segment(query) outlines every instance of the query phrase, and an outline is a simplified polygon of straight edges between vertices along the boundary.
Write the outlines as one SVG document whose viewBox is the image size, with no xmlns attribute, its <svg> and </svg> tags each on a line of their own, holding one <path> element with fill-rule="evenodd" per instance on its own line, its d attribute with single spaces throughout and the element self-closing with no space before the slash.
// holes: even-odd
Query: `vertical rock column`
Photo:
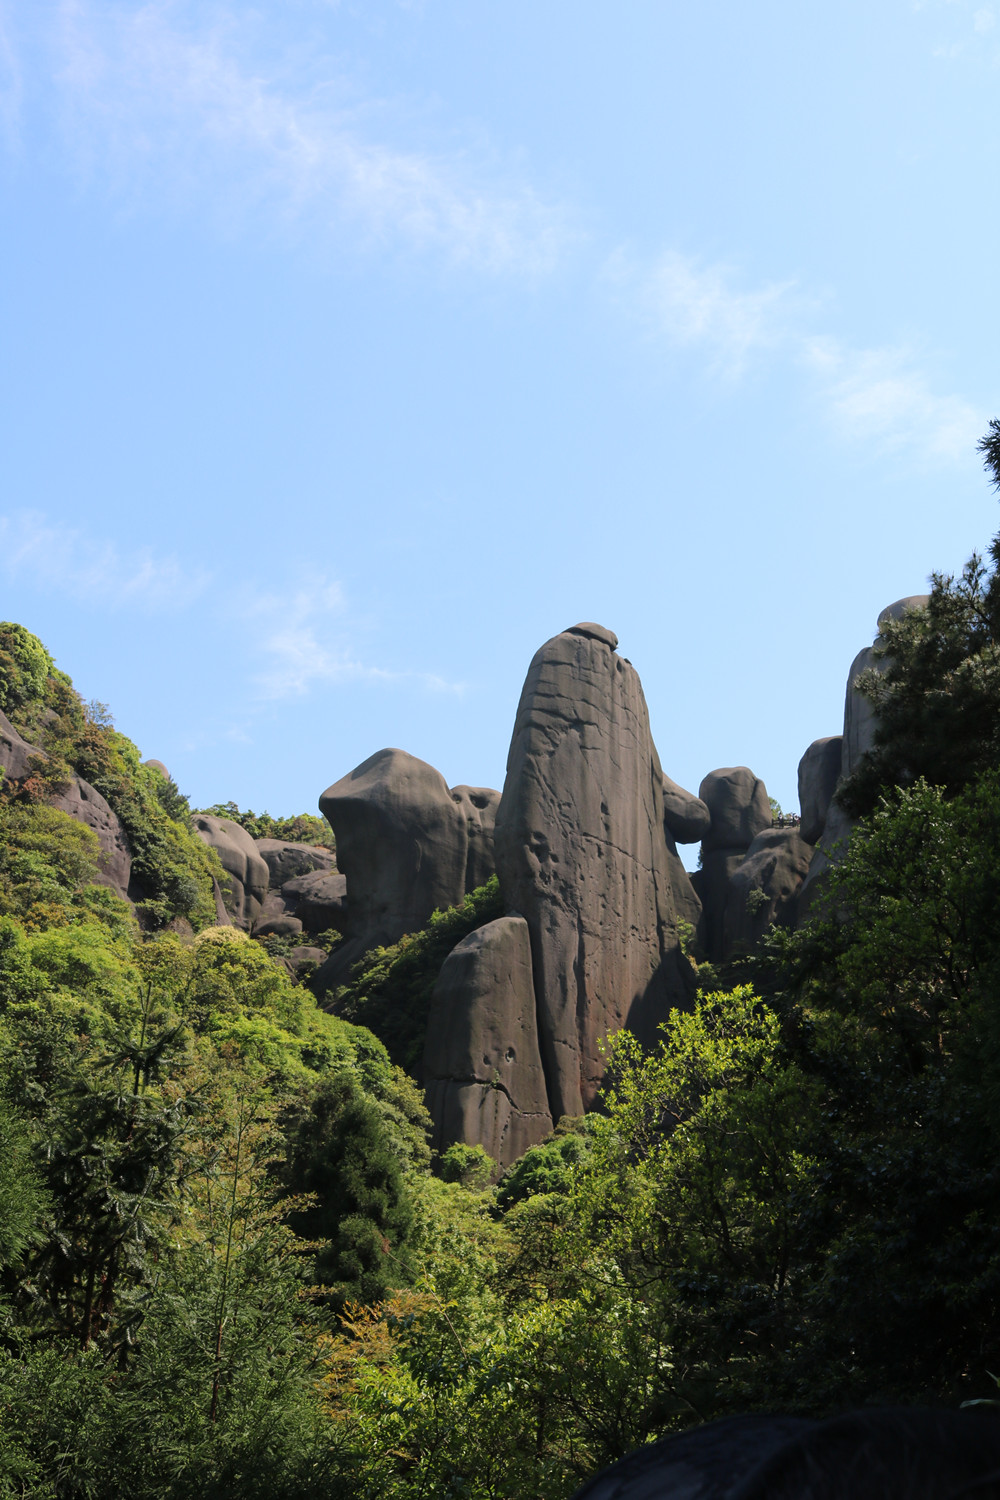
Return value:
<svg viewBox="0 0 1000 1500">
<path fill-rule="evenodd" d="M 578 1115 L 593 1103 L 604 1069 L 599 1042 L 625 1026 L 648 1037 L 672 1006 L 690 1000 L 691 972 L 679 949 L 664 823 L 663 779 L 638 674 L 616 651 L 617 636 L 597 624 L 580 624 L 551 639 L 533 657 L 521 695 L 495 829 L 497 871 L 507 908 L 525 917 L 530 935 L 539 1042 L 552 1116 Z"/>
</svg>

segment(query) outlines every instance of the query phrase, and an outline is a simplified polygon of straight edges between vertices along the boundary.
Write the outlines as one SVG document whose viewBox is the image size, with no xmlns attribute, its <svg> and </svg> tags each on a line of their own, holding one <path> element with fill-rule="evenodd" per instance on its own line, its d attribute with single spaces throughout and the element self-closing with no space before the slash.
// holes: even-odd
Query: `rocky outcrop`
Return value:
<svg viewBox="0 0 1000 1500">
<path fill-rule="evenodd" d="M 744 765 L 714 770 L 703 779 L 699 791 L 699 797 L 709 810 L 712 825 L 702 841 L 702 854 L 720 850 L 731 851 L 745 851 L 757 835 L 771 826 L 772 814 L 765 783 Z"/>
<path fill-rule="evenodd" d="M 331 850 L 319 846 L 267 838 L 259 838 L 254 840 L 257 851 L 268 867 L 270 891 L 280 889 L 286 881 L 318 871 L 328 872 L 336 870 L 335 857 Z"/>
<path fill-rule="evenodd" d="M 766 786 L 748 767 L 740 766 L 713 770 L 702 781 L 698 795 L 710 811 L 711 825 L 701 845 L 701 867 L 691 879 L 702 904 L 703 914 L 698 937 L 710 960 L 717 963 L 728 957 L 726 919 L 731 879 L 757 835 L 772 827 L 772 814 Z"/>
<path fill-rule="evenodd" d="M 749 951 L 771 926 L 794 927 L 797 915 L 797 897 L 807 875 L 814 850 L 793 826 L 767 829 L 754 839 L 745 856 L 732 871 L 727 884 L 723 931 L 723 949 L 727 957 Z"/>
<path fill-rule="evenodd" d="M 331 989 L 345 980 L 351 966 L 370 947 L 395 943 L 404 934 L 422 929 L 435 909 L 446 909 L 462 901 L 471 880 L 479 885 L 487 872 L 493 794 L 484 789 L 458 788 L 451 792 L 438 770 L 397 748 L 379 751 L 331 787 L 320 798 L 320 809 L 335 831 L 338 867 L 346 878 L 345 929 L 352 939 L 334 952 L 317 976 L 317 987 Z"/>
<path fill-rule="evenodd" d="M 230 819 L 199 813 L 193 816 L 194 831 L 216 852 L 229 879 L 230 887 L 227 908 L 235 926 L 248 931 L 259 914 L 268 891 L 269 881 L 268 866 L 257 850 L 254 840 L 239 824 Z"/>
<path fill-rule="evenodd" d="M 828 814 L 841 771 L 843 737 L 838 735 L 818 739 L 810 745 L 800 760 L 798 768 L 798 792 L 801 816 L 799 832 L 807 843 L 816 845 L 824 830 Z"/>
<path fill-rule="evenodd" d="M 890 661 L 878 649 L 882 643 L 880 632 L 871 647 L 865 647 L 855 658 L 849 671 L 846 687 L 840 770 L 840 779 L 846 779 L 857 767 L 865 753 L 873 748 L 877 720 L 872 703 L 855 685 L 861 672 L 871 667 L 883 673 Z M 826 871 L 845 854 L 854 822 L 835 799 L 829 803 L 808 875 L 800 894 L 800 917 L 804 917 L 817 900 Z M 886 621 L 901 619 L 906 612 L 926 607 L 930 595 L 915 595 L 902 598 L 885 607 L 878 615 L 877 628 L 879 632 Z"/>
<path fill-rule="evenodd" d="M 686 844 L 699 842 L 707 837 L 711 826 L 711 812 L 703 800 L 681 787 L 664 774 L 663 784 L 664 819 L 668 833 L 676 843 Z"/>
<path fill-rule="evenodd" d="M 291 878 L 282 884 L 280 895 L 286 911 L 300 919 L 305 929 L 312 933 L 322 933 L 333 927 L 343 936 L 347 934 L 348 913 L 347 902 L 347 881 L 345 876 L 335 870 L 319 870 Z"/>
<path fill-rule="evenodd" d="M 600 1041 L 625 1026 L 649 1037 L 672 1006 L 689 1001 L 691 972 L 679 949 L 664 824 L 663 775 L 650 732 L 646 705 L 636 670 L 616 653 L 617 637 L 603 627 L 586 622 L 556 636 L 537 652 L 528 670 L 517 713 L 495 833 L 498 877 L 507 908 L 524 916 L 530 933 L 539 1040 L 552 1117 L 578 1115 L 593 1103 L 603 1072 Z"/>
<path fill-rule="evenodd" d="M 145 767 L 155 770 L 167 780 L 172 780 L 170 773 L 164 763 L 157 759 L 153 758 L 147 760 L 142 763 Z"/>
<path fill-rule="evenodd" d="M 74 777 L 65 789 L 49 798 L 50 804 L 88 826 L 95 834 L 101 847 L 101 867 L 97 879 L 99 883 L 106 885 L 124 898 L 128 896 L 132 861 L 131 850 L 119 819 L 103 796 L 82 778 Z"/>
<path fill-rule="evenodd" d="M 0 766 L 4 779 L 11 781 L 19 781 L 28 776 L 34 759 L 39 758 L 43 760 L 48 759 L 41 750 L 25 741 L 6 716 L 0 711 Z"/>
<path fill-rule="evenodd" d="M 500 792 L 493 789 L 460 785 L 451 789 L 451 797 L 460 807 L 465 817 L 468 842 L 466 859 L 465 892 L 470 892 L 486 883 L 495 871 L 494 833 L 496 814 L 500 800 Z"/>
<path fill-rule="evenodd" d="M 446 959 L 434 990 L 424 1052 L 423 1073 L 428 1107 L 434 1121 L 433 1148 L 441 1152 L 455 1142 L 478 1143 L 504 1169 L 553 1129 L 538 1041 L 528 925 L 521 917 L 502 917 L 482 927 L 461 941 Z"/>
</svg>

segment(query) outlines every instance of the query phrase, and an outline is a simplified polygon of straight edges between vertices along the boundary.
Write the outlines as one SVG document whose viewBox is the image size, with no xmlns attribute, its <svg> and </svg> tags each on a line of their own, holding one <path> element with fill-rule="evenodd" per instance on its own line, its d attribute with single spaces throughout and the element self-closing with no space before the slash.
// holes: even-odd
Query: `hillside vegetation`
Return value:
<svg viewBox="0 0 1000 1500">
<path fill-rule="evenodd" d="M 52 761 L 0 802 L 0 1265 L 2 1273 L 0 1496 L 76 1497 L 274 1496 L 555 1500 L 634 1447 L 695 1422 L 750 1409 L 822 1413 L 870 1402 L 946 1402 L 992 1397 L 1000 1348 L 1000 1182 L 993 1145 L 1000 1120 L 1000 780 L 995 751 L 1000 720 L 998 545 L 990 569 L 974 559 L 960 580 L 935 577 L 930 608 L 886 629 L 891 668 L 867 684 L 882 719 L 874 750 L 841 798 L 862 818 L 807 927 L 773 933 L 726 988 L 701 992 L 691 1013 L 672 1015 L 649 1052 L 626 1033 L 607 1040 L 608 1072 L 598 1111 L 562 1123 L 494 1186 L 482 1150 L 456 1147 L 432 1163 L 423 1101 L 407 1073 L 436 964 L 454 941 L 495 913 L 490 886 L 396 946 L 367 955 L 330 1016 L 250 938 L 211 925 L 211 858 L 188 831 L 184 803 L 97 710 L 84 708 L 40 644 L 18 627 L 0 626 L 0 705 Z M 117 810 L 143 860 L 140 915 L 95 881 L 96 840 L 44 799 L 62 765 L 86 776 Z"/>
</svg>

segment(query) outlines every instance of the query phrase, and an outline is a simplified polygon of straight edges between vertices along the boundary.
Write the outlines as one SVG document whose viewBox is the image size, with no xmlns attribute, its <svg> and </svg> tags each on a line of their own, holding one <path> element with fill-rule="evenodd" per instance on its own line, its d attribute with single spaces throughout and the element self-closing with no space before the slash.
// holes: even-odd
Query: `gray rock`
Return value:
<svg viewBox="0 0 1000 1500">
<path fill-rule="evenodd" d="M 334 828 L 338 866 L 345 876 L 348 928 L 364 949 L 395 943 L 404 934 L 422 929 L 434 910 L 455 906 L 465 895 L 469 839 L 466 814 L 461 803 L 455 800 L 438 770 L 399 749 L 385 749 L 375 754 L 327 790 L 320 798 L 319 808 Z M 347 951 L 336 950 L 317 978 L 317 984 L 329 988 L 343 982 L 354 959 Z"/>
<path fill-rule="evenodd" d="M 325 950 L 314 946 L 302 945 L 292 950 L 286 961 L 288 968 L 294 977 L 299 978 L 311 972 L 323 963 L 327 956 Z"/>
<path fill-rule="evenodd" d="M 702 867 L 690 878 L 702 905 L 702 919 L 699 929 L 699 936 L 702 948 L 711 962 L 721 962 L 726 956 L 726 913 L 731 879 L 745 859 L 745 850 L 712 850 L 702 856 Z"/>
<path fill-rule="evenodd" d="M 465 881 L 465 891 L 470 892 L 483 885 L 495 872 L 494 830 L 496 814 L 501 794 L 498 790 L 461 785 L 451 788 L 451 796 L 460 807 L 465 817 L 468 839 Z"/>
<path fill-rule="evenodd" d="M 799 832 L 806 843 L 815 844 L 822 835 L 829 809 L 841 772 L 843 737 L 839 735 L 814 740 L 801 758 L 798 769 L 798 792 L 801 816 Z"/>
<path fill-rule="evenodd" d="M 666 838 L 667 848 L 667 860 L 676 917 L 690 924 L 693 930 L 696 941 L 700 941 L 702 917 L 702 904 L 689 875 L 678 855 L 669 833 Z"/>
<path fill-rule="evenodd" d="M 758 835 L 730 877 L 726 899 L 723 940 L 723 953 L 727 958 L 750 950 L 772 925 L 795 926 L 798 895 L 808 872 L 814 851 L 794 827 L 769 829 Z"/>
<path fill-rule="evenodd" d="M 43 751 L 25 741 L 4 714 L 0 711 L 0 768 L 3 772 L 4 779 L 11 781 L 19 781 L 28 776 L 33 758 L 47 759 Z"/>
<path fill-rule="evenodd" d="M 613 650 L 614 634 L 588 622 L 554 637 L 535 654 L 522 689 L 495 831 L 498 876 L 507 907 L 523 915 L 530 931 L 539 1037 L 552 1117 L 581 1114 L 594 1100 L 605 1068 L 598 1043 L 626 1025 L 648 1037 L 673 1005 L 689 1001 L 692 971 L 679 951 L 664 824 L 662 770 L 651 737 L 645 701 L 636 671 Z"/>
<path fill-rule="evenodd" d="M 317 871 L 331 872 L 336 868 L 334 855 L 330 850 L 312 845 L 266 838 L 259 838 L 254 840 L 257 851 L 269 868 L 269 890 L 277 890 L 288 880 Z"/>
<path fill-rule="evenodd" d="M 131 873 L 132 855 L 125 833 L 118 818 L 102 795 L 82 778 L 74 777 L 71 783 L 62 791 L 49 797 L 49 804 L 82 822 L 94 832 L 101 846 L 101 871 L 97 878 L 98 882 L 114 890 L 123 897 L 127 897 Z"/>
<path fill-rule="evenodd" d="M 702 843 L 703 854 L 719 850 L 734 851 L 747 849 L 757 834 L 772 826 L 772 814 L 765 785 L 748 767 L 740 766 L 713 770 L 702 780 L 698 795 L 710 810 L 711 826 Z"/>
<path fill-rule="evenodd" d="M 448 955 L 435 986 L 428 1023 L 423 1066 L 427 1103 L 434 1122 L 433 1148 L 441 1152 L 454 1143 L 480 1144 L 501 1167 L 507 1167 L 553 1129 L 538 1041 L 528 925 L 521 917 L 502 917 L 471 933 Z"/>
<path fill-rule="evenodd" d="M 280 894 L 285 910 L 297 916 L 309 932 L 321 933 L 333 928 L 345 935 L 348 915 L 347 900 L 347 878 L 335 870 L 326 871 L 319 869 L 285 881 Z"/>
<path fill-rule="evenodd" d="M 173 780 L 167 768 L 162 762 L 157 759 L 148 759 L 142 763 L 146 767 L 157 771 L 168 781 Z"/>
<path fill-rule="evenodd" d="M 930 600 L 930 595 L 922 594 L 921 595 L 907 596 L 885 607 L 879 614 L 877 618 L 877 628 L 880 633 L 884 624 L 890 620 L 899 621 L 906 613 L 926 608 Z"/>
<path fill-rule="evenodd" d="M 276 917 L 268 917 L 263 920 L 259 918 L 254 925 L 253 933 L 254 937 L 277 936 L 297 936 L 303 932 L 303 925 L 301 920 L 288 914 Z"/>
<path fill-rule="evenodd" d="M 711 826 L 711 814 L 706 803 L 664 775 L 663 784 L 664 817 L 667 831 L 677 843 L 685 844 L 699 842 L 707 836 Z"/>
<path fill-rule="evenodd" d="M 248 931 L 260 912 L 269 884 L 268 866 L 258 853 L 253 838 L 233 820 L 200 813 L 194 815 L 193 825 L 196 832 L 216 853 L 230 881 L 230 895 L 227 907 L 235 925 Z"/>
</svg>

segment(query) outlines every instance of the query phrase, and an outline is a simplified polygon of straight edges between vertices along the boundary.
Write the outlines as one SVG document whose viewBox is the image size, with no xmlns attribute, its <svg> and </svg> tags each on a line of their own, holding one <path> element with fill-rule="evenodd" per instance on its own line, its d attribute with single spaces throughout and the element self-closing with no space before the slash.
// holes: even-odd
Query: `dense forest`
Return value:
<svg viewBox="0 0 1000 1500">
<path fill-rule="evenodd" d="M 607 1079 L 596 1111 L 560 1124 L 499 1179 L 481 1148 L 456 1146 L 432 1160 L 421 1092 L 405 1070 L 441 958 L 460 937 L 496 914 L 493 885 L 396 945 L 368 955 L 329 1013 L 282 966 L 280 948 L 215 923 L 216 856 L 192 833 L 188 802 L 115 728 L 104 706 L 83 703 L 40 641 L 16 624 L 0 624 L 0 709 L 45 755 L 25 778 L 0 784 L 0 1497 L 300 1496 L 557 1500 L 603 1466 L 658 1436 L 729 1413 L 766 1409 L 818 1414 L 880 1401 L 953 1404 L 994 1395 L 1000 1330 L 1000 1180 L 993 1135 L 1000 1121 L 1000 570 L 1000 537 L 987 564 L 974 556 L 959 579 L 935 575 L 929 606 L 884 626 L 887 666 L 863 682 L 880 715 L 875 749 L 837 796 L 858 827 L 799 931 L 774 931 L 750 957 L 717 971 L 691 957 L 701 987 L 691 1010 L 674 1013 L 648 1052 L 626 1032 L 607 1039 Z M 97 838 L 49 800 L 69 772 L 84 776 L 107 799 L 127 832 L 144 897 L 131 905 L 100 883 Z M 256 835 L 323 840 L 320 819 L 258 819 L 228 804 L 208 811 L 251 820 Z M 1000 423 L 983 440 L 988 472 L 1000 480 Z"/>
</svg>

